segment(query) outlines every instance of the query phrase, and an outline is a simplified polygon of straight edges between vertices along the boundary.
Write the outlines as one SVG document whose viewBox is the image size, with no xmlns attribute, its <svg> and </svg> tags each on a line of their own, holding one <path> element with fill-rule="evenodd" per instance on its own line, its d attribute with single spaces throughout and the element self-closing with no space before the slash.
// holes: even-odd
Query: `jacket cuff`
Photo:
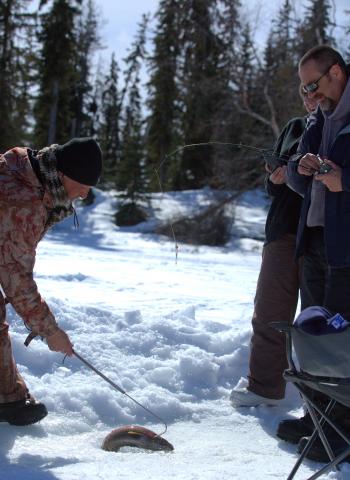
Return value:
<svg viewBox="0 0 350 480">
<path fill-rule="evenodd" d="M 54 323 L 45 325 L 44 329 L 38 334 L 44 338 L 46 338 L 52 335 L 58 331 L 60 329 L 55 321 Z"/>
<path fill-rule="evenodd" d="M 27 327 L 35 334 L 41 336 L 42 338 L 46 338 L 56 333 L 59 328 L 57 323 L 54 317 L 50 311 L 48 316 L 41 320 L 37 321 L 26 322 Z"/>
<path fill-rule="evenodd" d="M 265 188 L 268 195 L 273 196 L 277 196 L 284 190 L 285 184 L 286 183 L 280 184 L 275 184 L 269 179 L 267 179 L 265 184 Z"/>
<path fill-rule="evenodd" d="M 304 154 L 298 153 L 295 154 L 290 156 L 288 160 L 288 167 L 292 168 L 295 171 L 297 171 L 300 159 L 304 156 L 302 155 Z"/>
</svg>

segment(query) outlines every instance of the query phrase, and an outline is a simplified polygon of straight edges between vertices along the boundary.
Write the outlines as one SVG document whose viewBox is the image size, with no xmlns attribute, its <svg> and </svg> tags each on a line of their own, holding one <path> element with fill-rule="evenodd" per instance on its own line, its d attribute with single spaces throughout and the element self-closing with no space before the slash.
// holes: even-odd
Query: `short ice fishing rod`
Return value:
<svg viewBox="0 0 350 480">
<path fill-rule="evenodd" d="M 273 150 L 261 148 L 241 143 L 237 143 L 214 141 L 210 141 L 208 142 L 197 143 L 184 145 L 177 148 L 168 154 L 165 155 L 163 159 L 155 170 L 159 181 L 160 182 L 159 171 L 165 162 L 170 158 L 177 154 L 177 153 L 186 149 L 198 147 L 203 146 L 221 146 L 230 148 L 232 147 L 240 149 L 242 148 L 255 151 L 261 153 L 264 161 L 270 165 L 274 169 L 279 166 L 286 165 L 289 158 L 289 155 L 281 154 Z"/>
<path fill-rule="evenodd" d="M 163 432 L 157 435 L 159 437 L 165 434 L 167 430 L 167 423 L 160 417 L 152 411 L 140 403 L 114 382 L 107 377 L 73 349 L 74 355 L 86 366 L 98 375 L 109 384 L 116 390 L 126 396 L 136 404 L 163 424 L 165 428 Z"/>
<path fill-rule="evenodd" d="M 164 193 L 161 177 L 159 172 L 166 161 L 180 152 L 186 149 L 194 148 L 204 146 L 221 146 L 230 148 L 234 147 L 239 149 L 243 148 L 257 152 L 262 154 L 263 160 L 271 167 L 272 171 L 281 166 L 286 165 L 289 158 L 289 156 L 282 154 L 270 149 L 265 149 L 241 143 L 237 143 L 214 141 L 208 141 L 210 142 L 205 142 L 182 145 L 171 152 L 165 155 L 155 171 L 161 193 Z M 178 253 L 179 248 L 177 242 L 172 222 L 170 226 L 175 247 L 175 263 L 177 263 Z"/>
</svg>

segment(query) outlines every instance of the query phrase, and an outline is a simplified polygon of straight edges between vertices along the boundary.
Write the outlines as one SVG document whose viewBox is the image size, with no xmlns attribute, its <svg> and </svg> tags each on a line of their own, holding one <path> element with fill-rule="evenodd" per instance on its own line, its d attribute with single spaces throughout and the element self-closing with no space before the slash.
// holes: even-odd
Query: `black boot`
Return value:
<svg viewBox="0 0 350 480">
<path fill-rule="evenodd" d="M 298 443 L 302 437 L 308 437 L 314 432 L 314 426 L 310 414 L 307 412 L 304 416 L 298 419 L 287 419 L 280 422 L 276 434 L 279 438 L 293 444 Z M 304 386 L 305 393 L 307 393 L 309 397 L 323 412 L 329 403 L 329 397 L 320 392 Z M 335 404 L 330 414 L 330 418 L 336 419 L 343 416 L 345 412 L 348 412 L 348 408 L 338 403 Z M 316 416 L 319 417 L 319 416 L 316 412 Z"/>
<path fill-rule="evenodd" d="M 309 437 L 312 433 L 314 429 L 314 426 L 309 413 L 306 413 L 304 416 L 298 419 L 288 419 L 284 420 L 279 423 L 276 435 L 281 439 L 290 443 L 295 444 L 299 442 L 302 437 Z"/>
<path fill-rule="evenodd" d="M 310 437 L 315 428 L 309 413 L 307 412 L 304 416 L 299 419 L 284 420 L 280 422 L 276 435 L 283 440 L 292 443 L 298 443 L 302 437 Z M 349 431 L 350 423 L 350 409 L 347 407 L 337 402 L 333 407 L 329 414 L 329 417 L 347 431 Z M 314 395 L 313 401 L 323 412 L 328 404 L 329 399 L 327 397 L 323 397 L 318 391 L 316 396 Z M 319 419 L 319 414 L 315 412 L 316 415 Z"/>
<path fill-rule="evenodd" d="M 11 425 L 22 426 L 33 424 L 39 421 L 45 417 L 48 413 L 45 405 L 41 403 L 37 402 L 31 397 L 27 398 L 27 399 L 19 401 L 7 403 L 0 403 L 0 422 L 6 422 Z"/>
<path fill-rule="evenodd" d="M 306 455 L 306 458 L 318 462 L 327 463 L 331 461 L 319 437 L 317 437 L 310 448 Z M 325 431 L 326 437 L 332 450 L 335 457 L 336 457 L 346 450 L 345 449 L 350 447 L 334 430 L 331 431 L 326 429 Z M 297 450 L 299 454 L 303 451 L 309 438 L 303 438 L 299 441 Z M 341 462 L 350 462 L 350 457 L 348 456 Z"/>
</svg>

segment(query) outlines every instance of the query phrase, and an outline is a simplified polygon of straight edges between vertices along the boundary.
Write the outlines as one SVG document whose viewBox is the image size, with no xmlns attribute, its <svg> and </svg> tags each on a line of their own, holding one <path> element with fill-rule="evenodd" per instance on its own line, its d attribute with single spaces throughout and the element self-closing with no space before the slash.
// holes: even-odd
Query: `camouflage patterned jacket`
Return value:
<svg viewBox="0 0 350 480">
<path fill-rule="evenodd" d="M 54 317 L 48 306 L 39 294 L 33 275 L 37 244 L 47 230 L 46 223 L 52 202 L 51 196 L 44 189 L 33 170 L 25 148 L 14 148 L 0 156 L 0 284 L 8 300 L 30 329 L 43 337 L 47 337 L 57 331 L 58 327 Z"/>
</svg>

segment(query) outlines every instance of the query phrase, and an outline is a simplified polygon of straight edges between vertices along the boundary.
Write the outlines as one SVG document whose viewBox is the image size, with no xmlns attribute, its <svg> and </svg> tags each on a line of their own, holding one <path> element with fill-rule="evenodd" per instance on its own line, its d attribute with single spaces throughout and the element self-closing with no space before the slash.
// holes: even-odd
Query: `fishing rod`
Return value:
<svg viewBox="0 0 350 480">
<path fill-rule="evenodd" d="M 166 433 L 168 427 L 166 422 L 162 418 L 146 407 L 139 402 L 118 385 L 110 379 L 95 367 L 83 357 L 79 354 L 73 349 L 74 355 L 86 366 L 98 375 L 116 390 L 126 396 L 136 404 L 163 424 L 165 428 L 161 433 L 157 434 L 158 438 Z"/>
<path fill-rule="evenodd" d="M 242 143 L 243 142 L 237 143 L 214 141 L 210 141 L 208 142 L 203 142 L 183 145 L 177 148 L 168 154 L 165 155 L 163 159 L 155 170 L 158 176 L 159 176 L 158 172 L 166 161 L 167 160 L 175 155 L 179 152 L 189 148 L 204 146 L 209 146 L 216 145 L 226 147 L 243 148 L 255 151 L 263 154 L 263 159 L 266 161 L 274 159 L 277 161 L 280 160 L 279 163 L 281 166 L 284 162 L 286 164 L 289 157 L 288 155 L 279 153 L 274 150 L 261 148 L 246 144 Z"/>
<path fill-rule="evenodd" d="M 165 162 L 178 153 L 187 149 L 205 146 L 218 146 L 239 148 L 239 149 L 243 148 L 257 152 L 263 155 L 263 160 L 274 170 L 280 166 L 286 165 L 289 158 L 288 155 L 279 153 L 274 150 L 261 148 L 242 143 L 243 142 L 237 143 L 214 141 L 210 141 L 208 142 L 204 142 L 182 145 L 164 156 L 164 157 L 156 169 L 155 167 L 155 172 L 161 193 L 164 193 L 161 179 L 159 171 L 165 163 Z M 179 249 L 172 221 L 170 227 L 175 247 L 175 264 L 177 264 L 178 254 Z"/>
</svg>

